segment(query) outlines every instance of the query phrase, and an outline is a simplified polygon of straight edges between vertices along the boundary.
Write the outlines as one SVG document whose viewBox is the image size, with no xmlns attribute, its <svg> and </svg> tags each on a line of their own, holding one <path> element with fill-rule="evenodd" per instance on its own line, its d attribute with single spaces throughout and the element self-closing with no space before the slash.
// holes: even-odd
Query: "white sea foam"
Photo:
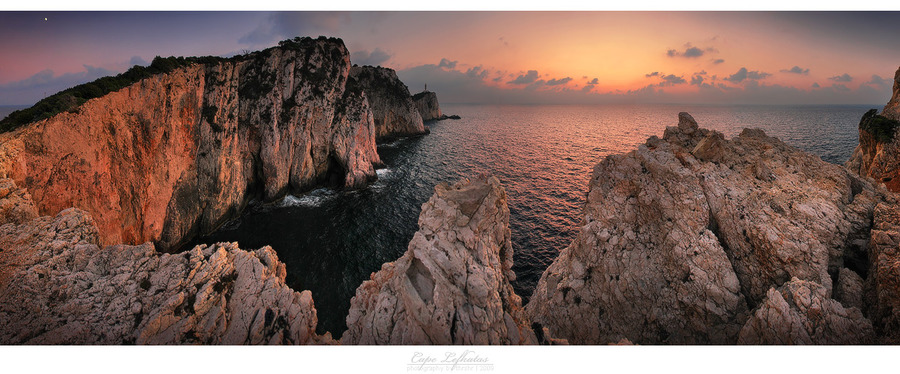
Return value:
<svg viewBox="0 0 900 374">
<path fill-rule="evenodd" d="M 308 207 L 318 207 L 335 196 L 336 192 L 333 190 L 325 188 L 320 188 L 300 196 L 288 195 L 276 204 L 280 207 L 301 206 Z"/>
</svg>

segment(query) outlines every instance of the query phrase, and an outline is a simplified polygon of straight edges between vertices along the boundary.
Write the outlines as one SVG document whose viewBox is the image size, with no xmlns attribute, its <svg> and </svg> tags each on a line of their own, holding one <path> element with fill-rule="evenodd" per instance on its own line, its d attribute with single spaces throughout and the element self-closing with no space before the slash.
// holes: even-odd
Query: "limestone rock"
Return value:
<svg viewBox="0 0 900 374">
<path fill-rule="evenodd" d="M 863 301 L 863 295 L 864 280 L 855 272 L 847 268 L 841 268 L 838 277 L 834 290 L 834 299 L 838 301 L 847 308 L 852 307 L 862 310 L 864 306 Z"/>
<path fill-rule="evenodd" d="M 869 344 L 874 343 L 874 332 L 871 322 L 863 316 L 858 307 L 846 308 L 836 301 L 827 297 L 827 289 L 816 283 L 794 278 L 777 289 L 770 289 L 764 301 L 742 329 L 738 339 L 739 344 Z"/>
<path fill-rule="evenodd" d="M 794 278 L 820 283 L 830 297 L 833 277 L 845 266 L 845 258 L 852 258 L 852 244 L 867 236 L 872 208 L 884 197 L 874 186 L 839 167 L 793 148 L 759 130 L 746 129 L 738 136 L 728 141 L 719 133 L 696 127 L 688 114 L 679 116 L 679 126 L 667 128 L 662 139 L 655 137 L 628 154 L 609 156 L 594 168 L 579 234 L 543 274 L 526 309 L 533 321 L 548 327 L 553 335 L 578 344 L 601 344 L 625 338 L 638 344 L 683 343 L 689 344 L 734 343 L 751 310 L 764 301 L 770 288 L 777 287 Z"/>
<path fill-rule="evenodd" d="M 412 96 L 418 111 L 421 116 L 423 121 L 435 120 L 445 118 L 442 114 L 437 97 L 436 93 L 429 91 L 423 91 Z"/>
<path fill-rule="evenodd" d="M 846 164 L 849 169 L 861 175 L 870 177 L 884 184 L 891 191 L 900 192 L 900 141 L 896 136 L 896 131 L 900 124 L 900 81 L 900 68 L 895 75 L 892 99 L 885 105 L 880 116 L 875 108 L 864 115 L 859 124 L 859 144 Z"/>
<path fill-rule="evenodd" d="M 271 248 L 266 247 L 250 252 L 239 249 L 235 243 L 221 243 L 211 246 L 199 246 L 180 254 L 158 254 L 150 243 L 137 246 L 117 245 L 100 248 L 98 231 L 92 218 L 84 211 L 71 207 L 52 217 L 44 216 L 19 225 L 7 224 L 0 228 L 0 344 L 295 344 L 332 343 L 330 335 L 316 336 L 316 311 L 309 291 L 295 292 L 284 284 L 285 269 Z"/>
<path fill-rule="evenodd" d="M 37 217 L 37 211 L 30 196 L 26 190 L 18 187 L 12 179 L 6 178 L 0 178 L 0 226 L 8 223 L 19 224 L 29 221 Z"/>
<path fill-rule="evenodd" d="M 895 344 L 900 343 L 900 211 L 897 200 L 878 204 L 874 211 L 874 226 L 871 231 L 871 236 L 868 255 L 871 262 L 868 283 L 870 292 L 865 299 L 869 305 L 868 313 L 876 329 L 884 338 L 886 343 Z"/>
<path fill-rule="evenodd" d="M 420 229 L 414 236 L 403 256 L 394 262 L 385 264 L 356 290 L 347 319 L 348 330 L 342 336 L 342 344 L 537 344 L 537 339 L 524 315 L 519 297 L 515 294 L 509 281 L 513 279 L 509 216 L 505 192 L 496 178 L 481 176 L 473 180 L 463 180 L 453 185 L 442 184 L 435 187 L 435 195 L 423 205 L 419 220 Z"/>
<path fill-rule="evenodd" d="M 410 94 L 407 86 L 400 81 L 394 70 L 388 68 L 367 66 L 353 66 L 350 70 L 348 88 L 361 90 L 366 93 L 374 118 L 376 140 L 380 141 L 394 137 L 425 134 L 426 130 L 421 116 Z"/>
<path fill-rule="evenodd" d="M 0 135 L 0 172 L 30 194 L 39 214 L 50 215 L 73 206 L 89 211 L 100 229 L 100 245 L 154 242 L 161 251 L 177 250 L 198 234 L 208 234 L 240 213 L 253 197 L 271 201 L 290 191 L 300 191 L 331 182 L 338 186 L 359 187 L 376 177 L 373 165 L 381 164 L 376 152 L 369 102 L 358 90 L 344 95 L 350 67 L 349 53 L 340 39 L 297 39 L 272 48 L 229 59 L 191 65 L 141 80 L 135 84 L 87 102 L 75 109 Z M 398 111 L 384 106 L 395 103 L 383 101 L 381 111 Z M 401 111 L 412 107 L 411 100 Z"/>
</svg>

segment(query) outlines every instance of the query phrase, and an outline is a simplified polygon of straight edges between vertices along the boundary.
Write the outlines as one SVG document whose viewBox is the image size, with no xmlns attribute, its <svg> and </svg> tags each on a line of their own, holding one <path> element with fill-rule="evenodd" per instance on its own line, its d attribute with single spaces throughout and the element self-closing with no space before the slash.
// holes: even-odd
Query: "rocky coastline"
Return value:
<svg viewBox="0 0 900 374">
<path fill-rule="evenodd" d="M 439 121 L 449 119 L 461 119 L 461 117 L 457 115 L 447 115 L 442 113 L 437 97 L 437 93 L 427 90 L 413 95 L 412 97 L 419 112 L 424 122 L 425 121 Z"/>
<path fill-rule="evenodd" d="M 894 96 L 880 114 L 869 112 L 860 124 L 860 144 L 846 167 L 827 163 L 752 128 L 733 138 L 700 127 L 689 113 L 679 113 L 677 123 L 629 153 L 609 156 L 594 167 L 577 236 L 544 273 L 527 305 L 513 290 L 512 252 L 506 192 L 496 178 L 484 175 L 438 185 L 419 215 L 419 228 L 402 257 L 385 264 L 356 290 L 341 341 L 316 333 L 317 317 L 312 292 L 293 290 L 285 284 L 285 267 L 270 246 L 248 251 L 230 242 L 178 250 L 189 237 L 208 232 L 237 214 L 254 198 L 267 201 L 320 184 L 359 189 L 375 178 L 374 168 L 381 164 L 375 142 L 427 133 L 423 120 L 442 118 L 435 94 L 415 99 L 391 69 L 353 66 L 341 40 L 299 38 L 240 59 L 188 65 L 84 103 L 81 107 L 0 135 L 0 344 L 819 344 L 897 344 L 900 340 L 900 210 L 892 182 L 896 164 L 892 121 L 899 120 L 900 70 L 895 79 Z"/>
</svg>

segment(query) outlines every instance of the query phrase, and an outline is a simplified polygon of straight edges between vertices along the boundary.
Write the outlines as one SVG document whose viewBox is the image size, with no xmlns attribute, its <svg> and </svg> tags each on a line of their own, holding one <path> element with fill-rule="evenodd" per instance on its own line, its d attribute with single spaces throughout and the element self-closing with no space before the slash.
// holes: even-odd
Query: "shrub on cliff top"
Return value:
<svg viewBox="0 0 900 374">
<path fill-rule="evenodd" d="M 317 41 L 326 41 L 344 43 L 338 38 L 328 38 L 321 36 L 317 39 L 306 37 L 299 37 L 279 42 L 279 46 L 260 51 L 228 58 L 212 56 L 194 57 L 155 57 L 149 66 L 145 67 L 136 65 L 125 72 L 115 76 L 105 77 L 64 90 L 41 100 L 30 108 L 14 111 L 0 122 L 0 133 L 11 131 L 27 124 L 49 118 L 57 114 L 68 111 L 73 113 L 81 105 L 91 99 L 103 96 L 131 85 L 143 79 L 160 74 L 168 73 L 176 69 L 196 64 L 212 64 L 230 61 L 242 61 L 249 58 L 264 56 L 276 48 L 292 50 L 304 50 Z"/>
<path fill-rule="evenodd" d="M 877 109 L 872 109 L 865 113 L 860 122 L 859 128 L 871 134 L 878 142 L 885 143 L 890 142 L 893 138 L 897 128 L 900 127 L 900 122 L 887 118 L 877 114 Z"/>
</svg>

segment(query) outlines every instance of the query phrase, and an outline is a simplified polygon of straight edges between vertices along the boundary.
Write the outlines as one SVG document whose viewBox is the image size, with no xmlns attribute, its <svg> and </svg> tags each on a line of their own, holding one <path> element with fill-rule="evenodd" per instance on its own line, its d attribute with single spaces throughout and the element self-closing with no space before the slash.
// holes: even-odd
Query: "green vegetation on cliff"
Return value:
<svg viewBox="0 0 900 374">
<path fill-rule="evenodd" d="M 893 138 L 897 128 L 900 127 L 900 122 L 887 118 L 877 114 L 877 109 L 872 109 L 865 113 L 860 122 L 859 128 L 871 134 L 878 142 L 883 143 L 890 142 Z"/>
<path fill-rule="evenodd" d="M 149 66 L 145 67 L 136 65 L 125 72 L 114 76 L 105 77 L 64 90 L 41 100 L 31 107 L 13 112 L 0 122 L 0 133 L 11 131 L 27 124 L 49 118 L 57 114 L 65 112 L 74 112 L 87 101 L 121 89 L 150 77 L 171 72 L 176 69 L 198 64 L 214 64 L 229 61 L 240 61 L 268 55 L 272 49 L 277 48 L 292 50 L 304 50 L 315 40 L 331 40 L 343 42 L 339 39 L 321 37 L 314 39 L 307 37 L 290 39 L 279 42 L 278 46 L 261 51 L 227 58 L 214 56 L 194 57 L 155 57 Z M 251 87 L 258 91 L 261 87 Z"/>
</svg>

